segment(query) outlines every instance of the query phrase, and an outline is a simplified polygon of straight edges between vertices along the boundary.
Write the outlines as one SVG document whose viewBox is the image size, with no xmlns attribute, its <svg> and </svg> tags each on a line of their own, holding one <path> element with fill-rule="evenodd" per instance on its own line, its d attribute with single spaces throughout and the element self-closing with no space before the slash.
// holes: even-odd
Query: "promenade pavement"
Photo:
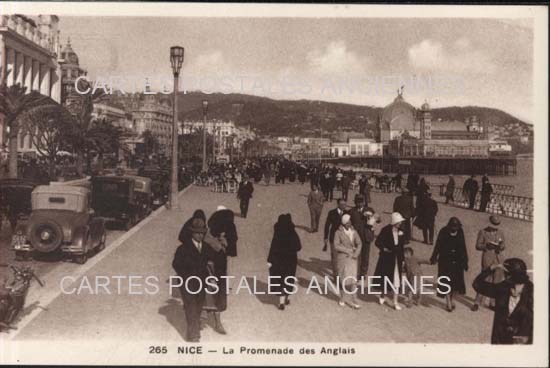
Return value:
<svg viewBox="0 0 550 368">
<path fill-rule="evenodd" d="M 471 287 L 471 282 L 480 269 L 481 257 L 475 246 L 477 231 L 488 223 L 488 215 L 441 204 L 435 228 L 440 229 L 452 215 L 459 217 L 464 225 L 471 269 L 466 275 L 467 295 L 458 301 L 456 310 L 450 314 L 444 308 L 444 300 L 434 296 L 425 296 L 426 305 L 396 311 L 389 307 L 379 305 L 375 296 L 360 296 L 360 311 L 338 306 L 336 295 L 306 294 L 307 286 L 313 276 L 319 277 L 328 273 L 329 252 L 322 252 L 322 231 L 312 234 L 305 230 L 309 227 L 309 213 L 305 202 L 310 186 L 293 183 L 282 185 L 256 185 L 247 220 L 236 216 L 236 224 L 239 234 L 238 257 L 230 260 L 229 273 L 237 278 L 258 278 L 257 290 L 265 290 L 268 276 L 267 258 L 274 225 L 280 213 L 291 213 L 302 243 L 297 274 L 301 287 L 285 311 L 277 310 L 276 297 L 267 295 L 251 295 L 243 290 L 236 296 L 237 282 L 233 282 L 228 301 L 228 310 L 221 315 L 228 334 L 219 336 L 209 325 L 202 332 L 202 342 L 257 341 L 364 342 L 457 343 L 489 343 L 493 313 L 485 307 L 474 313 L 469 309 L 475 294 Z M 211 192 L 210 188 L 192 186 L 180 196 L 180 209 L 160 212 L 102 259 L 83 273 L 75 285 L 79 286 L 83 277 L 93 285 L 95 276 L 111 276 L 110 294 L 100 289 L 98 295 L 85 292 L 80 295 L 59 293 L 59 274 L 48 287 L 59 294 L 17 333 L 15 340 L 115 339 L 119 341 L 153 340 L 157 343 L 182 341 L 185 334 L 185 319 L 178 291 L 171 297 L 166 280 L 174 273 L 170 265 L 178 244 L 177 235 L 183 222 L 189 218 L 195 209 L 202 208 L 208 216 L 221 204 L 239 213 L 238 203 L 234 194 Z M 532 224 L 521 220 L 502 218 L 502 224 L 508 247 L 503 257 L 523 257 L 531 268 Z M 129 295 L 128 282 L 122 282 L 119 295 L 118 286 L 112 276 L 157 276 L 159 289 L 154 295 Z M 395 194 L 372 193 L 372 205 L 382 216 L 382 226 L 388 223 Z M 419 257 L 429 258 L 433 247 L 413 241 L 412 246 Z M 371 252 L 369 274 L 373 274 L 378 254 L 373 245 Z M 437 266 L 424 266 L 425 275 L 437 275 Z M 324 206 L 321 225 L 329 209 L 335 206 L 333 202 Z M 422 236 L 416 228 L 413 233 L 417 239 Z"/>
</svg>

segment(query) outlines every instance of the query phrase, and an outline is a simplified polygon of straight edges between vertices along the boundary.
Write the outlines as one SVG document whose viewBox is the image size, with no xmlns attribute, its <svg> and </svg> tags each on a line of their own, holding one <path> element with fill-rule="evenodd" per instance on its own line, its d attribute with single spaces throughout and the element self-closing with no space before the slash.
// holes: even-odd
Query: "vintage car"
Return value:
<svg viewBox="0 0 550 368">
<path fill-rule="evenodd" d="M 121 176 L 97 176 L 92 178 L 91 182 L 92 194 L 92 207 L 98 215 L 115 222 L 122 223 L 127 231 L 134 226 L 140 219 L 140 207 L 136 198 L 135 185 L 135 181 L 133 178 Z"/>
<path fill-rule="evenodd" d="M 11 224 L 12 230 L 15 229 L 16 225 L 19 221 L 26 220 L 30 216 L 31 210 L 31 193 L 38 185 L 38 183 L 33 181 L 17 179 L 4 179 L 0 181 L 0 227 L 3 218 L 7 218 Z"/>
<path fill-rule="evenodd" d="M 16 258 L 21 259 L 29 258 L 31 252 L 36 251 L 40 253 L 51 253 L 59 250 L 70 257 L 79 264 L 85 263 L 92 252 L 100 251 L 105 247 L 106 237 L 105 220 L 97 216 L 90 208 L 90 192 L 87 188 L 67 185 L 48 185 L 36 187 L 32 193 L 32 212 L 27 222 L 23 224 L 18 224 L 12 237 L 12 247 L 16 253 Z"/>
<path fill-rule="evenodd" d="M 146 166 L 139 169 L 138 176 L 150 178 L 152 180 L 151 187 L 152 185 L 153 206 L 153 210 L 163 205 L 167 202 L 169 195 L 169 184 L 170 182 L 169 171 L 166 170 L 158 166 Z"/>
<path fill-rule="evenodd" d="M 134 180 L 134 189 L 136 201 L 138 205 L 139 209 L 139 220 L 140 220 L 148 216 L 152 211 L 153 198 L 152 195 L 152 181 L 150 178 L 138 176 L 128 175 L 124 176 Z"/>
</svg>

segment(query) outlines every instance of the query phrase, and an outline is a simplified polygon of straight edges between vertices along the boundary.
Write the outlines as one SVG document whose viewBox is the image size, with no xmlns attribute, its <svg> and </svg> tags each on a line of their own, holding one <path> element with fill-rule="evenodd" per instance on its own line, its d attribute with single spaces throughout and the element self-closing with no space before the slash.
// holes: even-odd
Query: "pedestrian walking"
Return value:
<svg viewBox="0 0 550 368">
<path fill-rule="evenodd" d="M 277 223 L 274 226 L 274 233 L 268 257 L 268 264 L 270 277 L 275 278 L 273 284 L 278 286 L 273 290 L 269 290 L 269 292 L 279 295 L 279 303 L 278 308 L 283 311 L 286 305 L 290 305 L 289 295 L 292 291 L 292 287 L 294 284 L 297 265 L 297 254 L 301 249 L 301 242 L 294 225 L 290 214 L 283 214 L 279 216 Z"/>
<path fill-rule="evenodd" d="M 475 175 L 471 175 L 471 177 L 466 180 L 463 186 L 463 193 L 466 200 L 468 200 L 469 204 L 469 209 L 473 210 L 475 205 L 475 201 L 479 188 L 478 183 L 475 179 Z"/>
<path fill-rule="evenodd" d="M 193 221 L 193 220 L 197 218 L 202 220 L 206 223 L 206 216 L 203 210 L 202 209 L 199 209 L 195 210 L 192 216 L 185 222 L 180 231 L 178 236 L 178 240 L 182 243 L 187 239 L 191 239 L 191 233 L 190 228 Z"/>
<path fill-rule="evenodd" d="M 323 205 L 325 200 L 323 194 L 319 190 L 318 186 L 314 185 L 311 192 L 309 193 L 307 201 L 308 207 L 310 212 L 311 222 L 310 232 L 314 233 L 318 231 L 320 217 L 322 212 Z"/>
<path fill-rule="evenodd" d="M 359 309 L 360 305 L 357 302 L 357 274 L 358 260 L 361 250 L 362 243 L 358 233 L 353 227 L 351 223 L 351 218 L 349 214 L 344 214 L 341 220 L 341 224 L 335 233 L 334 242 L 334 247 L 336 259 L 336 265 L 339 285 L 341 286 L 339 305 L 342 306 L 348 305 L 354 309 Z"/>
<path fill-rule="evenodd" d="M 363 277 L 367 275 L 368 267 L 370 244 L 374 239 L 371 232 L 367 231 L 367 220 L 365 214 L 367 210 L 365 207 L 365 198 L 361 194 L 357 194 L 354 199 L 355 206 L 349 212 L 352 226 L 359 235 L 362 245 L 361 252 L 359 257 L 357 278 Z"/>
<path fill-rule="evenodd" d="M 480 199 L 480 206 L 479 211 L 482 212 L 486 212 L 487 206 L 491 199 L 491 195 L 493 191 L 492 185 L 490 184 L 488 176 L 484 176 L 482 183 Z"/>
<path fill-rule="evenodd" d="M 207 230 L 205 223 L 201 218 L 194 218 L 188 229 L 192 236 L 185 238 L 183 243 L 177 248 L 172 264 L 173 269 L 182 280 L 182 285 L 180 289 L 184 305 L 184 309 L 187 329 L 186 334 L 187 341 L 192 342 L 200 342 L 200 322 L 201 314 L 205 301 L 205 281 L 209 274 L 207 266 L 209 259 L 213 258 L 213 249 L 203 240 Z"/>
<path fill-rule="evenodd" d="M 504 261 L 503 264 L 494 264 L 480 273 L 475 279 L 473 283 L 473 287 L 478 293 L 486 296 L 495 299 L 495 308 L 491 339 L 491 344 L 532 344 L 533 340 L 533 284 L 529 279 L 525 262 L 518 258 L 511 258 Z M 504 281 L 497 283 L 488 282 L 487 278 L 497 271 L 497 269 L 501 269 L 507 276 Z"/>
<path fill-rule="evenodd" d="M 411 220 L 415 215 L 415 210 L 413 200 L 413 194 L 407 187 L 400 195 L 395 198 L 393 206 L 393 212 L 399 212 L 404 219 L 404 223 L 402 227 L 405 234 L 405 242 L 409 243 L 412 238 Z"/>
<path fill-rule="evenodd" d="M 486 270 L 495 264 L 499 264 L 501 259 L 501 254 L 505 248 L 505 238 L 503 232 L 499 229 L 500 219 L 497 215 L 491 215 L 489 218 L 490 225 L 479 231 L 476 243 L 476 249 L 482 252 L 481 263 L 481 271 Z M 494 272 L 489 275 L 486 281 L 494 283 L 498 283 L 504 280 L 504 271 L 500 268 L 496 268 Z M 474 304 L 471 309 L 473 311 L 477 311 L 483 302 L 483 294 L 477 294 Z M 494 300 L 491 300 L 490 305 L 494 307 Z"/>
<path fill-rule="evenodd" d="M 393 296 L 393 305 L 395 310 L 401 310 L 402 308 L 398 302 L 398 296 L 401 285 L 402 268 L 404 259 L 404 253 L 405 237 L 402 229 L 405 219 L 398 211 L 391 214 L 391 223 L 382 228 L 375 242 L 376 246 L 380 252 L 374 275 L 379 278 L 382 286 L 382 293 L 379 298 L 379 302 L 381 305 L 385 303 L 389 285 L 392 290 Z"/>
<path fill-rule="evenodd" d="M 252 182 L 248 181 L 248 176 L 244 176 L 242 181 L 239 186 L 237 193 L 237 197 L 240 201 L 240 209 L 242 218 L 246 218 L 248 213 L 249 202 L 252 196 L 254 190 Z"/>
<path fill-rule="evenodd" d="M 346 202 L 348 199 L 348 195 L 351 182 L 351 180 L 348 174 L 344 174 L 341 180 L 341 187 L 342 197 Z"/>
<path fill-rule="evenodd" d="M 445 294 L 446 304 L 446 310 L 451 313 L 455 308 L 455 296 L 458 294 L 465 295 L 464 271 L 468 271 L 468 258 L 465 241 L 464 233 L 461 222 L 455 217 L 451 217 L 447 225 L 440 230 L 432 255 L 430 259 L 431 264 L 438 264 L 438 279 L 445 277 L 450 288 L 449 292 Z M 443 297 L 443 294 L 438 293 L 438 296 Z"/>
<path fill-rule="evenodd" d="M 327 217 L 325 222 L 324 233 L 324 244 L 323 251 L 327 251 L 327 249 L 330 245 L 331 259 L 331 264 L 333 275 L 335 278 L 337 274 L 335 262 L 334 245 L 334 235 L 336 231 L 340 225 L 342 216 L 346 213 L 346 202 L 342 199 L 337 200 L 337 208 L 331 210 L 327 213 Z"/>
<path fill-rule="evenodd" d="M 447 185 L 446 184 L 445 197 L 446 199 L 445 204 L 448 204 L 451 200 L 454 204 L 454 193 L 456 185 L 455 182 L 453 175 L 451 175 L 453 174 L 449 175 L 449 179 Z"/>
<path fill-rule="evenodd" d="M 419 198 L 419 202 L 416 209 L 416 217 L 414 221 L 414 225 L 421 229 L 423 234 L 423 241 L 425 244 L 432 245 L 434 236 L 435 219 L 438 211 L 438 206 L 436 201 L 432 197 L 432 193 L 428 191 L 425 195 Z"/>
<path fill-rule="evenodd" d="M 407 290 L 407 298 L 406 305 L 409 309 L 413 303 L 417 305 L 421 304 L 422 300 L 422 278 L 423 274 L 421 266 L 423 264 L 430 264 L 430 260 L 420 259 L 414 255 L 414 250 L 410 247 L 404 247 L 404 270 L 408 281 L 414 288 Z"/>
</svg>

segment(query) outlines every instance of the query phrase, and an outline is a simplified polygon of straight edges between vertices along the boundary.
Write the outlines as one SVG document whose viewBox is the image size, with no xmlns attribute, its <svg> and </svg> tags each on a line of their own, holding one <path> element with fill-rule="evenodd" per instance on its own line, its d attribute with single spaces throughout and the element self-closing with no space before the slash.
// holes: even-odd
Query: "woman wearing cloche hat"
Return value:
<svg viewBox="0 0 550 368">
<path fill-rule="evenodd" d="M 380 250 L 379 257 L 374 275 L 379 277 L 379 281 L 382 287 L 382 294 L 379 298 L 380 304 L 384 304 L 386 300 L 386 293 L 393 288 L 398 290 L 401 286 L 401 282 L 402 266 L 404 258 L 404 246 L 406 239 L 402 230 L 402 226 L 405 220 L 400 213 L 394 212 L 391 216 L 391 223 L 382 228 L 375 242 L 376 247 Z M 402 309 L 398 302 L 398 293 L 393 292 L 393 305 L 396 310 Z M 388 279 L 391 285 L 386 285 Z"/>
</svg>

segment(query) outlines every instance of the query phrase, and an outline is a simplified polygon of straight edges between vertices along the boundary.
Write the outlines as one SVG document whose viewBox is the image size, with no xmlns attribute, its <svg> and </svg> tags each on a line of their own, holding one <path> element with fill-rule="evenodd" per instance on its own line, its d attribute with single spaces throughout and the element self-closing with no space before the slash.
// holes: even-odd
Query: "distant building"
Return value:
<svg viewBox="0 0 550 368">
<path fill-rule="evenodd" d="M 58 28 L 59 18 L 54 15 L 39 15 L 33 18 L 22 15 L 0 15 L 0 83 L 4 83 L 5 78 L 8 86 L 16 84 L 26 87 L 28 92 L 33 90 L 50 97 L 60 103 L 61 91 L 60 69 L 57 60 L 59 45 L 59 32 Z M 18 139 L 18 152 L 36 155 L 37 151 L 33 145 L 30 133 L 20 131 Z M 0 117 L 0 146 L 6 149 L 8 143 L 7 128 L 4 123 L 2 114 Z"/>
<path fill-rule="evenodd" d="M 58 56 L 58 60 L 61 70 L 61 103 L 65 104 L 70 96 L 75 93 L 75 84 L 78 77 L 87 75 L 87 71 L 80 67 L 78 56 L 72 48 L 69 37 L 66 45 L 62 48 L 60 53 Z"/>
</svg>

